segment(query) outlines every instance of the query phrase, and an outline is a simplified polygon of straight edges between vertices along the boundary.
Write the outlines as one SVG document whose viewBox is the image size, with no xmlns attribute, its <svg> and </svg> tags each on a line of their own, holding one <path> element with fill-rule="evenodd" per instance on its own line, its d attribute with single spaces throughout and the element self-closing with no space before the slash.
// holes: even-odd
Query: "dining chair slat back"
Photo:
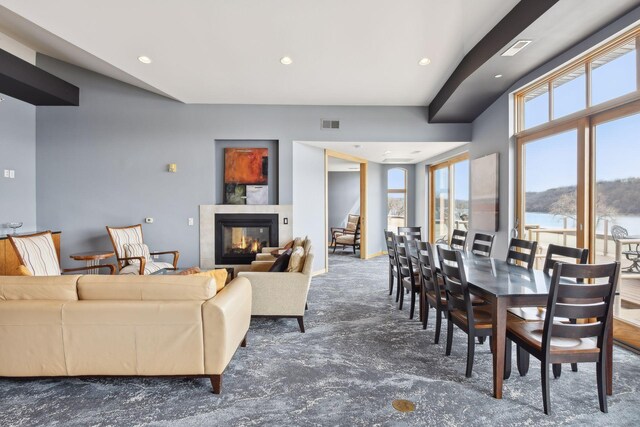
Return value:
<svg viewBox="0 0 640 427">
<path fill-rule="evenodd" d="M 494 235 L 490 234 L 480 233 L 476 233 L 473 238 L 472 247 L 471 252 L 476 255 L 487 257 L 491 257 L 492 248 L 494 239 Z"/>
<path fill-rule="evenodd" d="M 397 260 L 394 241 L 394 233 L 390 231 L 384 229 L 385 241 L 387 251 L 389 263 L 389 295 L 393 294 L 393 286 L 394 280 L 397 276 Z"/>
<path fill-rule="evenodd" d="M 530 241 L 514 238 L 512 238 L 509 245 L 506 261 L 511 264 L 516 264 L 517 262 L 521 262 L 525 265 L 527 269 L 531 270 L 534 264 L 537 248 L 537 241 Z"/>
<path fill-rule="evenodd" d="M 422 240 L 421 227 L 417 226 L 413 227 L 398 227 L 398 235 L 405 237 L 408 241 L 415 240 Z"/>
<path fill-rule="evenodd" d="M 562 261 L 557 259 L 557 257 L 573 259 L 576 264 L 586 264 L 588 260 L 589 250 L 585 248 L 579 248 L 563 246 L 552 244 L 550 244 L 547 249 L 543 271 L 545 274 L 550 275 L 556 264 Z M 579 283 L 582 283 L 582 279 L 578 279 Z"/>
<path fill-rule="evenodd" d="M 465 250 L 467 235 L 467 231 L 456 229 L 454 229 L 452 235 L 450 243 L 450 247 L 453 249 L 463 251 Z"/>
</svg>

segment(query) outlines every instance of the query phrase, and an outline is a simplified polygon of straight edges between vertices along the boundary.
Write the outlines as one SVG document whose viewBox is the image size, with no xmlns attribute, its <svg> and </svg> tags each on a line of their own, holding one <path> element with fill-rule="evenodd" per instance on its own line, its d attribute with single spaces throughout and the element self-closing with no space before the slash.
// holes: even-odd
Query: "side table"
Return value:
<svg viewBox="0 0 640 427">
<path fill-rule="evenodd" d="M 71 254 L 70 257 L 71 258 L 78 261 L 85 261 L 88 267 L 94 266 L 100 264 L 100 260 L 101 260 L 116 256 L 113 251 L 86 251 L 88 252 L 83 252 Z"/>
</svg>

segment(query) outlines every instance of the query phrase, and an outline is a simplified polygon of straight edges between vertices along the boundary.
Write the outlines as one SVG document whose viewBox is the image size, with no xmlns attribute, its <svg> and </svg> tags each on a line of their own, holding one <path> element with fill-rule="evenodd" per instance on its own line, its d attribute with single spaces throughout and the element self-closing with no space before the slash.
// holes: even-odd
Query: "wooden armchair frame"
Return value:
<svg viewBox="0 0 640 427">
<path fill-rule="evenodd" d="M 361 219 L 359 215 L 358 218 L 355 230 L 350 230 L 343 228 L 331 228 L 332 238 L 333 252 L 334 254 L 338 244 L 344 248 L 349 246 L 353 247 L 353 253 L 360 249 L 360 231 Z M 337 242 L 337 238 L 344 235 L 354 235 L 353 244 L 349 244 L 341 243 Z"/>
<path fill-rule="evenodd" d="M 118 270 L 120 270 L 130 263 L 131 260 L 138 260 L 140 264 L 139 274 L 143 276 L 146 264 L 146 260 L 143 256 L 137 257 L 126 257 L 120 256 L 120 249 L 116 243 L 113 234 L 110 230 L 118 230 L 139 228 L 139 230 L 142 242 L 144 242 L 142 227 L 142 224 L 136 224 L 136 225 L 120 227 L 114 227 L 106 226 L 106 229 L 112 243 L 117 260 Z M 179 251 L 163 251 L 150 252 L 150 256 L 159 255 L 173 254 L 173 269 L 177 269 L 177 265 L 179 257 Z"/>
<path fill-rule="evenodd" d="M 101 265 L 87 266 L 76 268 L 60 269 L 62 274 L 69 273 L 84 271 L 101 269 L 105 268 L 109 269 L 111 275 L 114 275 L 116 270 L 115 266 L 112 264 L 103 264 Z M 27 267 L 24 259 L 19 251 L 13 236 L 9 235 L 8 237 L 21 265 Z M 52 231 L 43 231 L 45 232 L 35 233 L 26 235 L 22 235 L 18 238 L 28 238 L 40 236 L 50 234 L 48 235 L 52 235 Z M 58 257 L 58 263 L 60 266 L 60 261 L 59 257 L 56 252 L 56 256 Z"/>
</svg>

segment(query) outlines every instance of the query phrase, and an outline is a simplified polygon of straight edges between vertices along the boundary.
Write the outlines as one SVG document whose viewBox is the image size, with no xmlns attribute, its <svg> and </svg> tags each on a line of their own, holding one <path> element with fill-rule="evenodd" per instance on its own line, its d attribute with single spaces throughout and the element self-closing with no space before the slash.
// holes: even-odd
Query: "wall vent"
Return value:
<svg viewBox="0 0 640 427">
<path fill-rule="evenodd" d="M 321 122 L 321 129 L 324 130 L 335 130 L 340 128 L 340 121 L 338 120 L 322 119 Z"/>
<path fill-rule="evenodd" d="M 514 56 L 529 44 L 531 43 L 531 40 L 517 40 L 511 47 L 501 54 L 501 56 Z"/>
</svg>

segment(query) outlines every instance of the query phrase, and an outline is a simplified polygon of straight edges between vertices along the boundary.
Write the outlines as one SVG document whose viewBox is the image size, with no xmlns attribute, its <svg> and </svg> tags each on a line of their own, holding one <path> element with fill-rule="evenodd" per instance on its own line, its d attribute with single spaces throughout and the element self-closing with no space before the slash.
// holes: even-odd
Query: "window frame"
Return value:
<svg viewBox="0 0 640 427">
<path fill-rule="evenodd" d="M 543 129 L 550 128 L 562 123 L 597 114 L 640 99 L 640 25 L 624 34 L 596 48 L 581 55 L 552 72 L 526 85 L 514 93 L 514 127 L 515 137 L 524 136 L 537 132 Z M 636 65 L 635 69 L 636 79 L 636 90 L 592 106 L 592 69 L 591 65 L 592 61 L 627 44 L 635 39 L 636 53 Z M 585 67 L 585 76 L 586 108 L 582 109 L 570 114 L 554 119 L 553 114 L 554 91 L 553 85 L 555 80 L 580 67 Z M 549 94 L 548 105 L 548 121 L 527 129 L 524 128 L 525 109 L 524 100 L 527 95 L 545 85 Z"/>
<path fill-rule="evenodd" d="M 387 230 L 389 227 L 389 217 L 388 212 L 389 194 L 404 194 L 404 210 L 405 214 L 403 218 L 403 227 L 407 227 L 407 213 L 408 215 L 407 208 L 408 204 L 407 197 L 408 175 L 408 171 L 405 167 L 395 166 L 388 169 L 387 172 Z M 403 171 L 404 184 L 402 189 L 389 189 L 389 175 L 390 171 L 397 169 Z"/>
<path fill-rule="evenodd" d="M 465 152 L 429 166 L 429 241 L 434 244 L 436 239 L 435 232 L 435 182 L 435 175 L 436 171 L 444 168 L 448 168 L 449 212 L 454 212 L 455 208 L 455 184 L 454 167 L 456 164 L 470 159 L 469 152 Z M 450 215 L 447 226 L 448 230 L 448 241 L 450 241 L 453 230 L 453 215 Z"/>
</svg>

